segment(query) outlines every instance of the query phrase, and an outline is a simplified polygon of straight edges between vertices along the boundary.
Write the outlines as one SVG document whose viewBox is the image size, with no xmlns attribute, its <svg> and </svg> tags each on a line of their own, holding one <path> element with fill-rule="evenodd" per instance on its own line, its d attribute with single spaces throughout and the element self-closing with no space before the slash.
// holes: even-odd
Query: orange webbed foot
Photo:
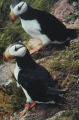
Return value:
<svg viewBox="0 0 79 120">
<path fill-rule="evenodd" d="M 30 54 L 32 54 L 38 51 L 36 50 L 38 49 L 34 49 L 30 51 Z"/>
<path fill-rule="evenodd" d="M 27 104 L 26 103 L 25 108 L 24 110 L 20 112 L 19 117 L 21 117 L 28 111 L 36 105 L 36 102 L 34 102 L 30 105 L 31 104 Z"/>
<path fill-rule="evenodd" d="M 22 117 L 30 108 L 30 104 L 26 104 L 25 107 L 25 109 L 24 110 L 20 112 L 19 117 Z"/>
<path fill-rule="evenodd" d="M 44 48 L 43 44 L 41 47 L 34 49 L 30 51 L 30 54 L 32 54 Z"/>
<path fill-rule="evenodd" d="M 30 109 L 34 107 L 36 104 L 36 102 L 34 102 L 30 105 Z"/>
</svg>

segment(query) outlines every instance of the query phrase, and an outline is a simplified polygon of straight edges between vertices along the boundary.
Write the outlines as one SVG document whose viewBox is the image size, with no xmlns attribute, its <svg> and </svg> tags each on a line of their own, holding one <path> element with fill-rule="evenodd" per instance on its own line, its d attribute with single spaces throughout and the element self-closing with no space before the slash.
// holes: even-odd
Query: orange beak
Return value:
<svg viewBox="0 0 79 120">
<path fill-rule="evenodd" d="M 8 63 L 9 60 L 14 58 L 15 57 L 9 54 L 9 50 L 7 48 L 3 55 L 3 59 L 4 63 L 6 60 Z"/>
<path fill-rule="evenodd" d="M 15 21 L 19 16 L 14 14 L 12 10 L 10 13 L 10 19 L 11 23 L 14 23 Z"/>
</svg>

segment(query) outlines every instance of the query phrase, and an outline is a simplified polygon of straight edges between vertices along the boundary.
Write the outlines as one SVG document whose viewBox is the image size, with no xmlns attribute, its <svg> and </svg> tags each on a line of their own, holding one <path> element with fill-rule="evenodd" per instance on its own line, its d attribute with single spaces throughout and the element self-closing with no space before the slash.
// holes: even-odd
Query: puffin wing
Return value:
<svg viewBox="0 0 79 120">
<path fill-rule="evenodd" d="M 48 88 L 50 81 L 53 81 L 50 75 L 47 70 L 40 66 L 39 66 L 35 69 L 30 69 L 29 71 L 29 69 L 26 71 L 20 71 L 19 75 L 18 76 L 18 80 L 19 84 L 21 84 L 23 88 L 25 88 L 28 92 L 30 96 L 31 96 L 33 100 L 40 100 L 44 99 L 45 95 L 46 96 Z"/>
<path fill-rule="evenodd" d="M 68 91 L 66 90 L 59 90 L 54 88 L 50 88 L 49 86 L 47 93 L 47 95 L 54 96 L 55 95 L 64 94 Z"/>
</svg>

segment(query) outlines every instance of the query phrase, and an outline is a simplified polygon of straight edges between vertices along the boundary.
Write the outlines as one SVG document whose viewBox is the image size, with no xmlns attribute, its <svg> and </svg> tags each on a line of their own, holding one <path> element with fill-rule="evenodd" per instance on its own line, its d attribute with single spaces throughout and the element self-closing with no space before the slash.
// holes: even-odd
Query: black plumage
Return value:
<svg viewBox="0 0 79 120">
<path fill-rule="evenodd" d="M 56 85 L 48 71 L 43 67 L 35 62 L 32 58 L 29 52 L 25 46 L 20 42 L 15 42 L 17 43 L 12 44 L 8 47 L 4 53 L 3 58 L 4 60 L 8 60 L 12 58 L 15 58 L 16 59 L 16 63 L 17 63 L 14 71 L 14 75 L 17 82 L 21 87 L 26 97 L 26 102 L 25 109 L 21 112 L 20 113 L 20 117 L 24 115 L 26 111 L 27 112 L 30 109 L 36 105 L 36 103 L 54 104 L 56 104 L 54 103 L 58 101 L 59 95 L 59 94 L 63 94 L 67 92 L 66 91 L 55 89 L 55 85 Z"/>
<path fill-rule="evenodd" d="M 21 18 L 25 20 L 31 20 L 36 19 L 40 25 L 41 27 L 41 32 L 40 30 L 41 34 L 43 34 L 47 35 L 49 39 L 53 42 L 54 41 L 59 41 L 60 43 L 68 41 L 66 40 L 68 39 L 69 40 L 73 38 L 77 37 L 77 33 L 75 32 L 78 32 L 74 29 L 67 29 L 63 23 L 61 22 L 54 16 L 49 13 L 47 13 L 47 12 L 34 9 L 29 6 L 28 7 L 28 8 L 26 12 L 20 15 Z"/>
<path fill-rule="evenodd" d="M 64 93 L 64 91 L 57 90 L 54 88 L 53 88 L 55 85 L 53 80 L 52 79 L 52 78 L 47 70 L 43 67 L 34 62 L 30 55 L 28 51 L 27 51 L 24 57 L 16 57 L 16 61 L 20 69 L 21 69 L 18 75 L 18 83 L 26 90 L 27 90 L 28 93 L 34 101 L 45 102 L 52 100 L 53 97 L 58 94 Z"/>
</svg>

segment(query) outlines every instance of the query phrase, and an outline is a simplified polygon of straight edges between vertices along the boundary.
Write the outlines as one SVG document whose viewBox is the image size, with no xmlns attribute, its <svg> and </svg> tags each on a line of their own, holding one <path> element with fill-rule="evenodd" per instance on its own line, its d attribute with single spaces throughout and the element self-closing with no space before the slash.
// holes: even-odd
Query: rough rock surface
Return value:
<svg viewBox="0 0 79 120">
<path fill-rule="evenodd" d="M 55 120 L 61 116 L 65 111 L 61 111 L 57 113 L 52 117 L 47 119 L 48 120 Z"/>
<path fill-rule="evenodd" d="M 74 10 L 75 11 L 73 6 L 68 3 L 68 0 L 60 0 L 56 3 L 55 12 L 54 10 L 54 15 L 62 21 L 64 21 L 64 16 L 66 16 L 67 14 L 67 16 L 71 14 L 73 14 Z"/>
<path fill-rule="evenodd" d="M 14 70 L 15 64 L 7 63 L 8 64 L 4 64 L 0 65 L 0 86 L 7 84 L 8 84 L 9 80 L 11 80 L 11 77 Z"/>
<path fill-rule="evenodd" d="M 32 38 L 28 41 L 27 45 L 29 49 L 30 47 L 32 49 L 40 47 L 42 43 L 41 42 L 41 41 L 37 39 Z"/>
</svg>

